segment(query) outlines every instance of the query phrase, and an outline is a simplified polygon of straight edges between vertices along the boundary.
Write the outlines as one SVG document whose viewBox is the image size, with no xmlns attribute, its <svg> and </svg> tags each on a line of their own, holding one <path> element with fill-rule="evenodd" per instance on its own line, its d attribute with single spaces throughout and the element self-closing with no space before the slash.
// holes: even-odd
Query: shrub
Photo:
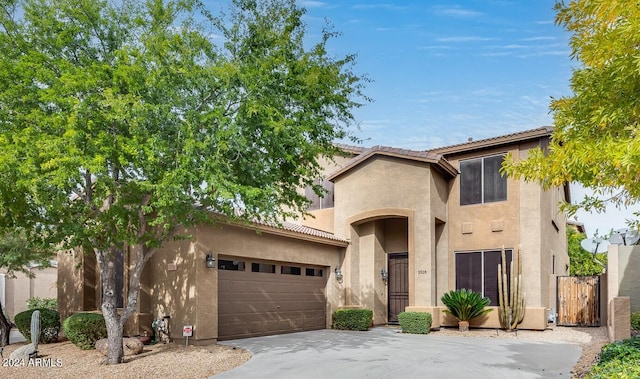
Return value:
<svg viewBox="0 0 640 379">
<path fill-rule="evenodd" d="M 47 308 L 45 309 L 57 310 L 57 298 L 44 298 L 34 297 L 27 300 L 27 308 L 30 310 L 40 309 Z"/>
<path fill-rule="evenodd" d="M 44 344 L 57 342 L 60 328 L 60 314 L 55 310 L 39 308 L 40 313 L 41 329 L 39 338 L 39 342 Z M 31 340 L 31 319 L 32 313 L 37 309 L 29 309 L 29 310 L 16 314 L 14 321 L 19 331 L 27 340 Z"/>
<path fill-rule="evenodd" d="M 63 330 L 68 339 L 75 345 L 81 349 L 85 350 L 94 349 L 96 341 L 107 337 L 107 333 L 105 320 L 102 314 L 94 313 L 77 313 L 67 318 L 63 324 Z"/>
<path fill-rule="evenodd" d="M 422 312 L 401 312 L 398 316 L 398 320 L 401 327 L 403 333 L 422 334 L 427 334 L 430 332 L 432 321 L 432 316 L 430 313 Z"/>
<path fill-rule="evenodd" d="M 592 367 L 592 368 L 586 377 L 591 379 L 610 378 L 614 377 L 619 378 L 633 378 L 640 377 L 640 337 L 634 337 L 621 341 L 604 345 L 600 354 L 600 359 L 598 364 Z"/>
<path fill-rule="evenodd" d="M 633 312 L 631 315 L 631 328 L 635 330 L 640 330 L 640 311 L 636 312 Z"/>
<path fill-rule="evenodd" d="M 613 360 L 640 359 L 640 337 L 632 337 L 622 341 L 611 343 L 604 346 L 603 347 L 600 354 L 600 363 L 604 363 Z"/>
<path fill-rule="evenodd" d="M 490 303 L 490 299 L 486 297 L 482 297 L 481 293 L 466 289 L 465 288 L 448 292 L 443 295 L 441 299 L 442 303 L 448 308 L 443 311 L 450 314 L 460 321 L 470 321 L 474 319 L 485 315 L 492 310 L 491 308 L 485 309 Z"/>
<path fill-rule="evenodd" d="M 333 314 L 333 323 L 332 325 L 334 329 L 345 330 L 351 330 L 366 331 L 372 323 L 373 315 L 373 311 L 366 309 L 338 309 Z"/>
</svg>

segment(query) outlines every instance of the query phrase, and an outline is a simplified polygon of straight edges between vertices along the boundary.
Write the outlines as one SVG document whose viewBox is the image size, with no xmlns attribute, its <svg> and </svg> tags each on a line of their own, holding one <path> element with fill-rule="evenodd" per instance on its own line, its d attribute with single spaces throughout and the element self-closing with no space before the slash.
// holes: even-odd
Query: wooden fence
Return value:
<svg viewBox="0 0 640 379">
<path fill-rule="evenodd" d="M 557 277 L 557 305 L 558 315 L 557 324 L 564 326 L 600 326 L 600 276 L 576 276 L 570 277 L 564 276 L 562 277 Z"/>
</svg>

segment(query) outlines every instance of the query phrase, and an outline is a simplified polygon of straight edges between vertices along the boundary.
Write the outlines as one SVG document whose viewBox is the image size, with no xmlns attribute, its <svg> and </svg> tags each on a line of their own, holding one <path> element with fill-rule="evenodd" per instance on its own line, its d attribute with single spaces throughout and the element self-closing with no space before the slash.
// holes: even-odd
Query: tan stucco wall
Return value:
<svg viewBox="0 0 640 379">
<path fill-rule="evenodd" d="M 84 257 L 80 251 L 75 251 L 67 250 L 65 251 L 59 251 L 57 255 L 58 267 L 58 308 L 62 321 L 72 313 L 76 311 L 85 310 L 84 306 L 85 300 L 88 296 L 85 286 L 84 273 L 86 270 L 83 264 Z M 98 284 L 94 281 L 93 286 Z"/>
<path fill-rule="evenodd" d="M 326 208 L 310 211 L 308 212 L 312 215 L 301 219 L 294 218 L 286 221 L 297 223 L 313 228 L 325 231 L 333 234 L 335 230 L 334 223 L 334 208 Z M 332 173 L 344 167 L 356 156 L 352 154 L 348 154 L 344 156 L 335 156 L 333 160 L 331 160 L 324 158 L 319 159 L 319 163 L 322 169 L 324 179 Z M 301 194 L 304 190 L 302 187 Z"/>
<path fill-rule="evenodd" d="M 560 187 L 545 191 L 537 184 L 520 180 L 507 179 L 507 200 L 499 202 L 459 206 L 459 177 L 450 183 L 449 220 L 448 224 L 449 258 L 449 287 L 455 289 L 455 252 L 506 248 L 521 249 L 523 264 L 523 290 L 526 294 L 527 304 L 532 307 L 555 308 L 555 276 L 566 274 L 565 266 L 568 262 L 566 242 L 566 220 L 564 214 L 559 211 L 559 203 L 564 197 L 564 193 Z M 526 159 L 528 152 L 536 144 L 525 144 L 485 150 L 481 153 L 470 153 L 449 157 L 449 161 L 458 169 L 460 160 L 499 154 L 510 153 L 517 159 Z M 553 255 L 557 257 L 553 268 Z M 553 227 L 553 220 L 558 228 Z"/>
<path fill-rule="evenodd" d="M 6 271 L 0 271 L 0 292 L 0 298 L 6 315 L 12 320 L 16 314 L 27 310 L 27 300 L 34 297 L 45 298 L 57 298 L 57 268 L 53 267 L 43 269 L 33 268 L 29 269 L 36 276 L 30 279 L 26 274 L 19 272 L 15 272 L 13 276 L 6 275 Z"/>
<path fill-rule="evenodd" d="M 507 180 L 507 201 L 460 206 L 459 176 L 450 182 L 448 236 L 449 243 L 448 270 L 449 276 L 448 289 L 455 289 L 455 253 L 458 252 L 505 248 L 517 249 L 520 242 L 520 204 L 521 191 L 519 181 Z M 480 153 L 464 154 L 449 158 L 450 164 L 459 169 L 461 160 L 507 153 L 518 154 L 517 145 L 508 149 L 503 148 L 487 150 Z M 525 284 L 531 281 L 531 275 L 523 275 Z M 527 258 L 523 257 L 523 267 L 527 266 Z"/>
<path fill-rule="evenodd" d="M 436 305 L 436 246 L 435 241 L 436 219 L 447 220 L 446 193 L 446 182 L 438 171 L 432 170 L 429 164 L 382 156 L 374 156 L 335 179 L 335 234 L 351 240 L 351 244 L 347 249 L 345 264 L 346 269 L 345 281 L 347 288 L 347 305 L 371 304 L 371 296 L 381 297 L 381 293 L 369 288 L 370 284 L 380 281 L 380 268 L 376 265 L 359 266 L 363 260 L 369 260 L 371 253 L 380 258 L 379 250 L 371 250 L 371 244 L 362 238 L 360 225 L 377 220 L 392 219 L 404 219 L 407 224 L 407 242 L 406 246 L 409 257 L 409 305 L 422 306 Z M 390 249 L 397 250 L 396 246 L 388 245 Z M 387 260 L 385 256 L 380 262 Z M 385 253 L 393 252 L 386 249 Z M 379 234 L 385 234 L 379 229 Z"/>
<path fill-rule="evenodd" d="M 545 330 L 547 326 L 546 318 L 549 311 L 544 307 L 527 307 L 525 310 L 525 315 L 523 321 L 518 325 L 517 329 L 540 330 Z M 471 321 L 469 326 L 480 328 L 501 328 L 499 317 L 499 308 L 495 306 L 491 306 L 492 311 L 485 316 Z M 441 326 L 454 327 L 458 327 L 458 320 L 442 310 L 447 309 L 441 306 L 439 314 L 441 315 L 440 324 Z"/>
<path fill-rule="evenodd" d="M 640 276 L 640 246 L 635 245 L 631 246 L 609 245 L 607 259 L 608 297 L 609 301 L 616 297 L 630 297 L 630 308 L 631 312 L 635 312 L 640 311 L 640 282 L 638 279 Z"/>
<path fill-rule="evenodd" d="M 156 316 L 171 315 L 170 324 L 174 338 L 181 338 L 183 325 L 193 325 L 193 339 L 197 341 L 202 340 L 215 340 L 218 335 L 218 269 L 206 269 L 205 260 L 206 254 L 210 252 L 218 259 L 219 255 L 252 258 L 270 261 L 288 261 L 326 267 L 326 271 L 329 275 L 326 291 L 328 301 L 327 308 L 327 328 L 331 325 L 331 314 L 344 300 L 342 285 L 334 278 L 334 269 L 340 265 L 343 248 L 274 235 L 264 232 L 257 234 L 254 230 L 227 225 L 203 226 L 187 231 L 192 233 L 192 239 L 169 243 L 151 259 L 146 270 L 150 270 L 153 282 L 151 293 L 152 313 Z M 175 263 L 176 271 L 168 270 L 169 263 Z"/>
</svg>

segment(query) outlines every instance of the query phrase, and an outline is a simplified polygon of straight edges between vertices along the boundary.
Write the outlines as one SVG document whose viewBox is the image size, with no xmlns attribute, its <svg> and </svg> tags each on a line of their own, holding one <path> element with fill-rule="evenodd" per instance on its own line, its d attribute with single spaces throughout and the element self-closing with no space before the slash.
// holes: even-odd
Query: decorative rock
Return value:
<svg viewBox="0 0 640 379">
<path fill-rule="evenodd" d="M 29 360 L 29 358 L 36 355 L 37 351 L 33 344 L 30 344 L 23 346 L 13 351 L 10 355 L 10 359 L 16 361 L 20 360 L 24 360 L 25 362 Z"/>
<path fill-rule="evenodd" d="M 123 338 L 123 348 L 125 356 L 130 355 L 135 355 L 139 354 L 143 351 L 144 345 L 141 341 L 136 338 Z M 108 355 L 108 339 L 101 339 L 95 342 L 95 349 L 104 355 Z"/>
</svg>

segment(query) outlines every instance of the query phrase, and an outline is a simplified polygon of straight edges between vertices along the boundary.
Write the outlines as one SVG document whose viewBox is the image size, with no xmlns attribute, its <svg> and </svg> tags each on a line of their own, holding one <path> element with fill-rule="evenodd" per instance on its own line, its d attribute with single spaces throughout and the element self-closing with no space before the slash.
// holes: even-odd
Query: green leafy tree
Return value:
<svg viewBox="0 0 640 379">
<path fill-rule="evenodd" d="M 166 241 L 177 237 L 178 227 L 213 221 L 212 211 L 236 222 L 277 222 L 284 217 L 303 212 L 308 202 L 298 190 L 320 176 L 319 158 L 335 154 L 334 140 L 352 138 L 353 108 L 369 100 L 360 92 L 367 79 L 353 73 L 354 55 L 338 59 L 328 56 L 327 44 L 336 33 L 324 30 L 319 41 L 306 49 L 304 11 L 291 0 L 232 0 L 228 11 L 214 18 L 198 0 L 4 0 L 0 1 L 0 221 L 1 225 L 15 224 L 39 227 L 41 237 L 64 248 L 81 248 L 96 255 L 104 298 L 101 307 L 107 325 L 109 344 L 108 363 L 115 364 L 123 362 L 122 339 L 123 325 L 136 309 L 142 270 L 151 256 Z M 122 313 L 116 310 L 115 257 L 126 246 L 135 262 L 130 269 L 128 291 Z"/>
<path fill-rule="evenodd" d="M 567 235 L 568 253 L 570 261 L 570 276 L 586 276 L 601 275 L 603 272 L 605 262 L 607 261 L 606 254 L 600 253 L 594 254 L 582 248 L 580 244 L 583 239 L 587 238 L 585 234 L 580 232 L 573 228 L 569 227 L 567 229 Z"/>
<path fill-rule="evenodd" d="M 551 109 L 554 119 L 554 128 L 548 149 L 533 149 L 526 160 L 520 161 L 511 156 L 504 167 L 507 174 L 541 182 L 545 187 L 558 186 L 568 182 L 578 182 L 594 192 L 579 203 L 566 208 L 572 212 L 580 208 L 602 212 L 608 201 L 622 208 L 640 200 L 640 181 L 637 176 L 640 171 L 640 118 L 640 74 L 637 50 L 640 43 L 640 8 L 634 0 L 577 0 L 556 3 L 556 22 L 572 33 L 570 44 L 572 58 L 578 61 L 579 65 L 573 72 L 570 85 L 574 95 L 551 100 Z"/>
<path fill-rule="evenodd" d="M 15 273 L 19 272 L 31 277 L 36 276 L 31 267 L 37 266 L 42 269 L 50 266 L 50 260 L 54 254 L 52 249 L 47 246 L 39 245 L 40 240 L 26 230 L 21 228 L 14 228 L 12 229 L 0 229 L 0 266 L 9 277 L 15 277 Z M 9 344 L 10 330 L 12 326 L 3 311 L 3 305 L 0 301 L 0 347 Z"/>
</svg>

